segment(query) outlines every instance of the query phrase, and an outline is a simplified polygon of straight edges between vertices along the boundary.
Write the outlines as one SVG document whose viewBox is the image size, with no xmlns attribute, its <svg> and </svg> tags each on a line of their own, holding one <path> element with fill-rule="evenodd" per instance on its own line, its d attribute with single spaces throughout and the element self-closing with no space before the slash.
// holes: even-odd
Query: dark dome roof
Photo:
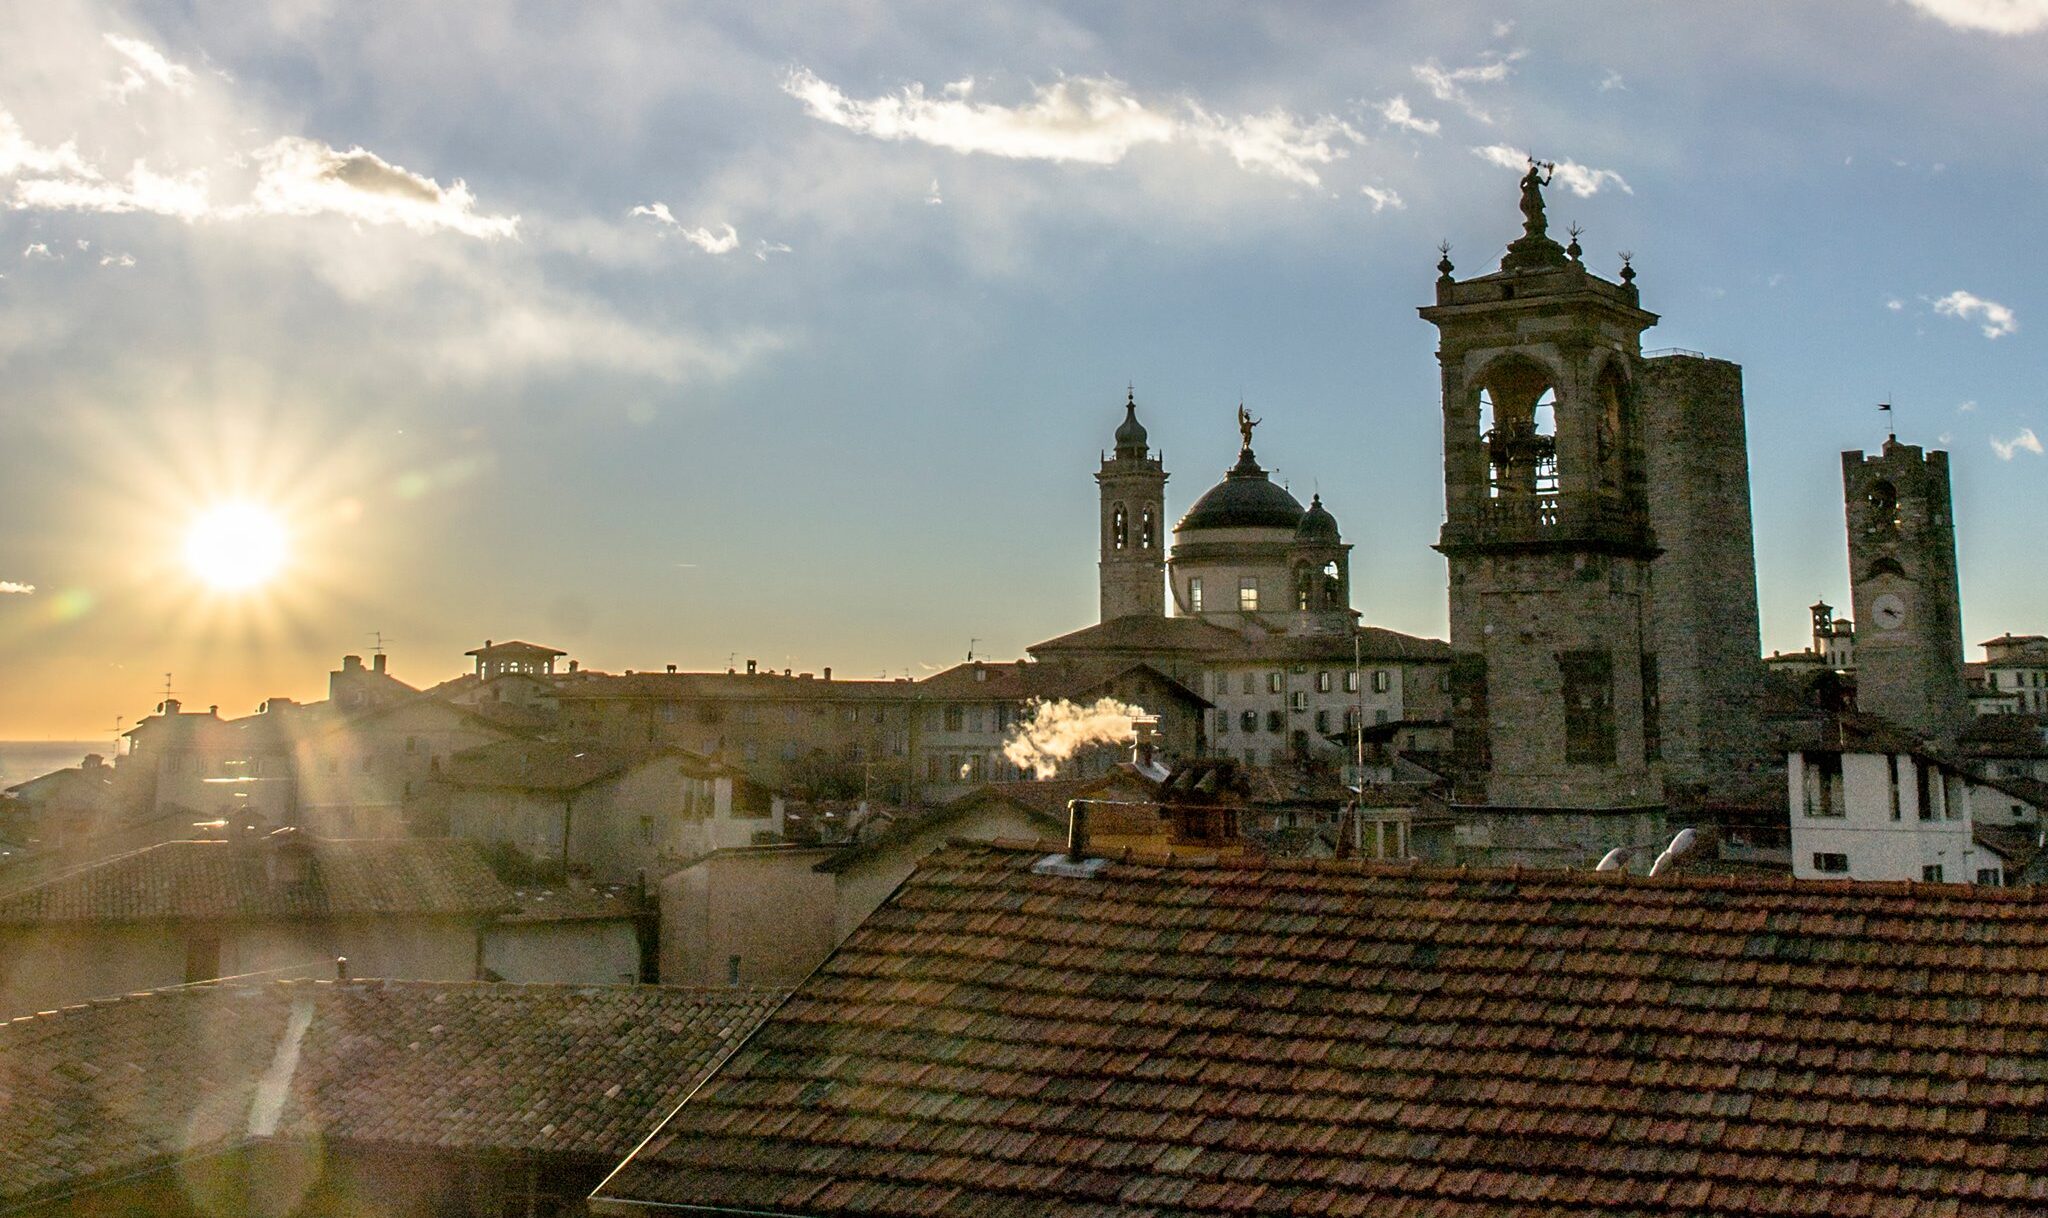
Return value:
<svg viewBox="0 0 2048 1218">
<path fill-rule="evenodd" d="M 1303 518 L 1304 509 L 1286 489 L 1272 482 L 1247 448 L 1222 482 L 1213 487 L 1198 499 L 1176 526 L 1176 531 L 1193 529 L 1263 527 L 1294 529 Z"/>
<path fill-rule="evenodd" d="M 1136 417 L 1134 395 L 1127 399 L 1127 416 L 1115 431 L 1115 446 L 1120 456 L 1129 452 L 1143 457 L 1148 445 L 1148 433 Z"/>
<path fill-rule="evenodd" d="M 1301 542 L 1338 543 L 1341 539 L 1337 520 L 1321 505 L 1319 494 L 1312 497 L 1312 503 L 1302 516 L 1296 529 L 1295 538 Z"/>
</svg>

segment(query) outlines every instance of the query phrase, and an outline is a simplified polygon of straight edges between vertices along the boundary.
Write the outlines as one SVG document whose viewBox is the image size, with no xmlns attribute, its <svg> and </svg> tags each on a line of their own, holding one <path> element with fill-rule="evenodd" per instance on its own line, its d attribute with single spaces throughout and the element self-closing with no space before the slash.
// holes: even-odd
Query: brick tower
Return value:
<svg viewBox="0 0 2048 1218">
<path fill-rule="evenodd" d="M 1563 248 L 1547 235 L 1540 166 L 1521 181 L 1525 230 L 1494 273 L 1457 281 L 1446 253 L 1434 303 L 1419 312 L 1439 329 L 1447 516 L 1436 548 L 1449 559 L 1454 738 L 1465 837 L 1478 861 L 1574 864 L 1619 845 L 1651 845 L 1663 831 L 1656 663 L 1650 613 L 1651 566 L 1659 553 L 1648 516 L 1640 334 L 1658 319 L 1640 308 L 1632 270 L 1624 264 L 1618 284 L 1597 277 L 1582 264 L 1577 241 Z"/>
<path fill-rule="evenodd" d="M 1127 395 L 1126 417 L 1116 430 L 1113 455 L 1102 460 L 1096 479 L 1100 489 L 1100 614 L 1103 622 L 1130 615 L 1165 616 L 1164 487 L 1168 477 L 1159 458 L 1149 451 L 1147 430 L 1136 419 L 1134 391 Z"/>
<path fill-rule="evenodd" d="M 1853 449 L 1842 454 L 1853 614 L 1856 627 L 1857 707 L 1941 742 L 1951 742 L 1968 719 L 1948 454 L 1899 443 L 1893 434 L 1874 458 Z"/>
</svg>

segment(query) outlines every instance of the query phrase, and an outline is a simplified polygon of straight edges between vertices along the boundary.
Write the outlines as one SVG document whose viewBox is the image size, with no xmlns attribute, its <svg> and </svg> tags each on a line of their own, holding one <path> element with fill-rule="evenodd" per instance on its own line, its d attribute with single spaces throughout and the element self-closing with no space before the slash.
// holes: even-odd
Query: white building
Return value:
<svg viewBox="0 0 2048 1218">
<path fill-rule="evenodd" d="M 2011 861 L 2005 852 L 1985 848 L 1978 841 L 1978 829 L 1989 826 L 2039 828 L 2042 808 L 2035 800 L 1918 741 L 1873 717 L 1845 714 L 1828 722 L 1821 738 L 1789 752 L 1788 789 L 1793 872 L 1796 878 L 2004 884 Z"/>
</svg>

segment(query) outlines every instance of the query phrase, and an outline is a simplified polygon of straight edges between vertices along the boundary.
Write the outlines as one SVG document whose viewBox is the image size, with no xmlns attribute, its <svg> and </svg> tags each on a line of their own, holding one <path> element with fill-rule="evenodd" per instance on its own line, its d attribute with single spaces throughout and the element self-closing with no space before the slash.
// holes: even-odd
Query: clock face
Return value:
<svg viewBox="0 0 2048 1218">
<path fill-rule="evenodd" d="M 1877 629 L 1889 631 L 1898 629 L 1906 622 L 1906 606 L 1898 595 L 1891 593 L 1884 593 L 1875 598 L 1872 604 L 1872 617 Z"/>
</svg>

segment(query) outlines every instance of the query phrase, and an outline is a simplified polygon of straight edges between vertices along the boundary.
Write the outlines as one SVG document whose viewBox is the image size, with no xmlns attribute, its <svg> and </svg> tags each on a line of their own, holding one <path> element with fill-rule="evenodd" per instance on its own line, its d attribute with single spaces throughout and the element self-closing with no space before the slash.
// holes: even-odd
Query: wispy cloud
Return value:
<svg viewBox="0 0 2048 1218">
<path fill-rule="evenodd" d="M 2048 27 L 2048 0 L 1907 0 L 1913 7 L 1953 28 L 2011 36 L 2031 33 Z"/>
<path fill-rule="evenodd" d="M 109 267 L 130 268 L 136 266 L 136 261 L 132 254 L 125 253 L 103 255 L 99 260 L 99 265 L 103 267 Z"/>
<path fill-rule="evenodd" d="M 2012 309 L 2000 303 L 1979 297 L 1967 291 L 1957 290 L 1933 302 L 1935 313 L 1965 320 L 1981 318 L 1981 329 L 1986 338 L 1993 340 L 2014 333 L 2018 328 L 2016 316 Z"/>
<path fill-rule="evenodd" d="M 762 261 L 767 261 L 772 254 L 789 253 L 793 249 L 789 244 L 778 242 L 771 242 L 763 239 L 757 241 L 753 254 L 756 259 Z"/>
<path fill-rule="evenodd" d="M 260 174 L 248 205 L 236 211 L 278 216 L 308 216 L 326 213 L 376 225 L 400 225 L 419 232 L 446 230 L 485 240 L 516 237 L 518 216 L 481 214 L 475 210 L 475 198 L 460 178 L 446 186 L 386 161 L 359 146 L 343 152 L 311 138 L 284 137 L 253 153 Z"/>
<path fill-rule="evenodd" d="M 1970 413 L 1977 410 L 1978 404 L 1975 400 L 1966 400 L 1958 404 L 1957 409 L 1957 413 Z"/>
<path fill-rule="evenodd" d="M 1389 188 L 1381 188 L 1368 185 L 1361 187 L 1361 192 L 1371 203 L 1375 214 L 1390 208 L 1400 210 L 1405 208 L 1405 202 L 1397 191 Z"/>
<path fill-rule="evenodd" d="M 194 74 L 189 68 L 171 61 L 158 50 L 146 42 L 109 32 L 104 35 L 104 41 L 124 59 L 121 78 L 109 88 L 116 100 L 125 101 L 128 96 L 155 84 L 176 94 L 189 96 L 193 89 Z"/>
<path fill-rule="evenodd" d="M 1419 134 L 1434 136 L 1439 133 L 1441 124 L 1438 120 L 1420 118 L 1415 115 L 1404 95 L 1397 95 L 1380 104 L 1378 110 L 1386 125 L 1415 132 Z"/>
<path fill-rule="evenodd" d="M 1467 90 L 1467 86 L 1499 83 L 1509 76 L 1513 62 L 1523 57 L 1525 52 L 1517 50 L 1504 55 L 1489 55 L 1478 64 L 1449 70 L 1434 58 L 1412 68 L 1415 77 L 1427 87 L 1436 100 L 1457 105 L 1480 122 L 1491 123 L 1494 117 L 1478 104 Z"/>
<path fill-rule="evenodd" d="M 2001 460 L 2011 461 L 2017 453 L 2024 451 L 2038 456 L 2044 454 L 2044 445 L 2031 428 L 2023 428 L 2010 441 L 2001 441 L 1995 438 L 1989 440 L 1992 447 Z"/>
<path fill-rule="evenodd" d="M 782 87 L 815 118 L 876 139 L 920 142 L 966 154 L 1101 165 L 1116 165 L 1137 147 L 1182 143 L 1226 153 L 1242 168 L 1310 186 L 1321 183 L 1316 167 L 1344 156 L 1338 141 L 1362 142 L 1362 135 L 1334 116 L 1307 119 L 1277 108 L 1261 114 L 1234 116 L 1212 113 L 1191 99 L 1165 104 L 1147 102 L 1134 95 L 1124 83 L 1108 77 L 1071 77 L 1034 88 L 1030 100 L 1010 106 L 975 100 L 972 79 L 946 85 L 936 97 L 914 82 L 895 94 L 866 99 L 852 98 L 805 68 L 786 77 Z"/>
<path fill-rule="evenodd" d="M 1628 87 L 1624 78 L 1618 71 L 1608 70 L 1597 84 L 1597 91 L 1604 93 L 1618 91 L 1627 91 Z"/>
<path fill-rule="evenodd" d="M 35 585 L 8 580 L 0 580 L 0 595 L 33 595 L 36 590 Z"/>
<path fill-rule="evenodd" d="M 1895 312 L 1903 311 L 1904 304 L 1901 299 L 1895 297 L 1889 298 L 1885 301 L 1885 306 L 1887 310 Z"/>
<path fill-rule="evenodd" d="M 707 226 L 686 227 L 674 217 L 669 207 L 663 202 L 658 201 L 632 208 L 629 215 L 650 217 L 666 227 L 674 229 L 681 238 L 709 254 L 720 255 L 730 252 L 739 245 L 739 234 L 732 224 L 722 223 L 717 226 L 723 232 L 715 232 Z"/>
<path fill-rule="evenodd" d="M 1554 180 L 1581 197 L 1592 196 L 1609 184 L 1631 195 L 1633 190 L 1619 173 L 1611 170 L 1593 168 L 1568 160 L 1555 161 Z M 1526 171 L 1529 158 L 1525 151 L 1504 144 L 1472 148 L 1475 154 L 1497 165 L 1520 172 Z"/>
<path fill-rule="evenodd" d="M 44 242 L 34 242 L 25 247 L 21 254 L 24 259 L 53 259 L 57 257 Z"/>
</svg>

